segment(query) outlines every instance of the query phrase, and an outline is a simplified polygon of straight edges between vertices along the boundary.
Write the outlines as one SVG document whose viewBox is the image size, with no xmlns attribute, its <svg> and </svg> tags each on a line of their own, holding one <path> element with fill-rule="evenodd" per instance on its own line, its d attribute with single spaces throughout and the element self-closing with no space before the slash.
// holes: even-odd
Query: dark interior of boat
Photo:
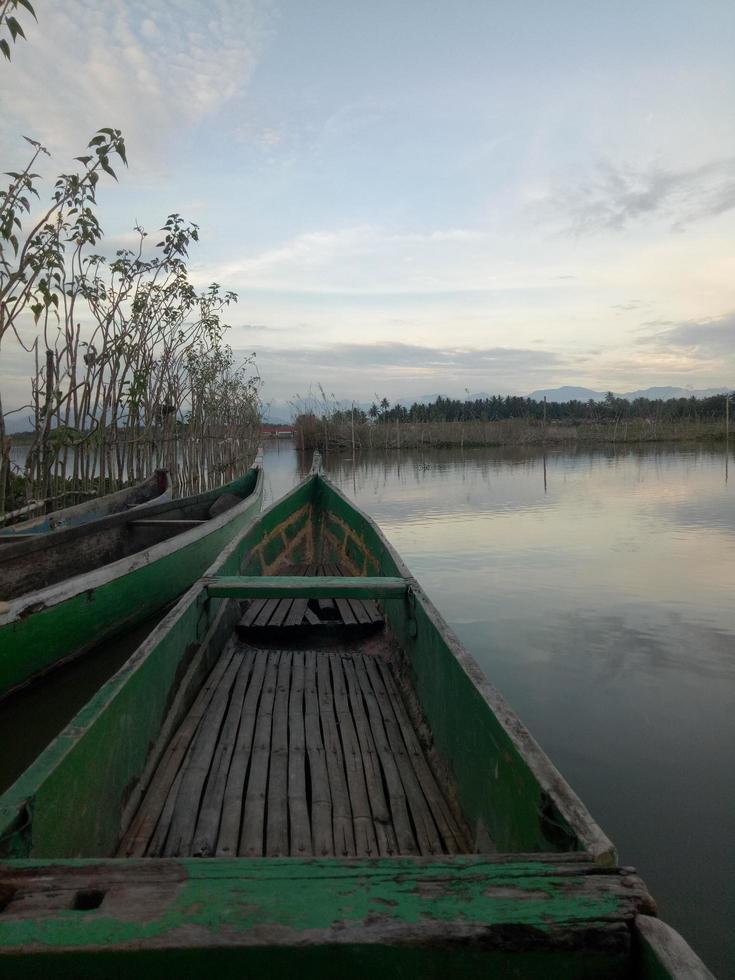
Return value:
<svg viewBox="0 0 735 980">
<path fill-rule="evenodd" d="M 206 857 L 265 856 L 365 857 L 469 853 L 475 849 L 457 804 L 457 794 L 432 751 L 428 733 L 380 609 L 375 600 L 282 598 L 245 601 L 236 630 L 225 644 L 207 680 L 162 755 L 122 839 L 118 855 L 131 857 L 196 856 Z M 346 567 L 335 562 L 300 562 L 279 567 L 281 575 L 342 575 Z"/>
</svg>

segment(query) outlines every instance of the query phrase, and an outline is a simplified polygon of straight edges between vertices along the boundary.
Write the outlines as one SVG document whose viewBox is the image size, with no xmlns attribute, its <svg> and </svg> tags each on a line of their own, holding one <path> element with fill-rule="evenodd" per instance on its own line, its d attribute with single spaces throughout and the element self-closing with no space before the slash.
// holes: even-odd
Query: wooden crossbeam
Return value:
<svg viewBox="0 0 735 980">
<path fill-rule="evenodd" d="M 383 599 L 398 598 L 407 594 L 409 584 L 401 577 L 357 577 L 325 576 L 314 577 L 292 576 L 216 576 L 203 579 L 209 598 L 257 599 L 281 599 L 285 597 L 313 599 L 326 598 L 355 599 Z"/>
</svg>

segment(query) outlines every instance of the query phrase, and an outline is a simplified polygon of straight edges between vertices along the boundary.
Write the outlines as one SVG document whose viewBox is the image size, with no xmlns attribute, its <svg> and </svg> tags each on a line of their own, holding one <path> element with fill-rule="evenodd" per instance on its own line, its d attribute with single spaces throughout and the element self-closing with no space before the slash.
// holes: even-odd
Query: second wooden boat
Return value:
<svg viewBox="0 0 735 980">
<path fill-rule="evenodd" d="M 172 492 L 170 478 L 167 470 L 157 470 L 152 476 L 137 484 L 103 496 L 93 498 L 71 506 L 59 509 L 47 514 L 40 514 L 0 528 L 0 545 L 6 542 L 22 540 L 31 535 L 45 534 L 61 528 L 76 527 L 104 517 L 153 503 L 160 503 L 171 500 Z M 29 507 L 24 507 L 17 514 L 29 512 Z M 5 514 L 2 520 L 4 524 L 12 515 Z"/>
<path fill-rule="evenodd" d="M 633 869 L 617 867 L 614 847 L 497 691 L 486 680 L 376 526 L 329 483 L 315 474 L 247 527 L 57 740 L 0 800 L 0 944 L 0 969 L 5 977 L 60 976 L 87 978 L 186 975 L 352 978 L 603 978 L 702 980 L 711 976 L 683 940 L 655 917 L 655 906 Z"/>
<path fill-rule="evenodd" d="M 0 545 L 0 697 L 150 616 L 176 599 L 201 575 L 223 547 L 262 506 L 262 458 L 260 453 L 254 465 L 240 478 L 214 490 L 181 499 L 154 502 L 78 525 Z"/>
</svg>

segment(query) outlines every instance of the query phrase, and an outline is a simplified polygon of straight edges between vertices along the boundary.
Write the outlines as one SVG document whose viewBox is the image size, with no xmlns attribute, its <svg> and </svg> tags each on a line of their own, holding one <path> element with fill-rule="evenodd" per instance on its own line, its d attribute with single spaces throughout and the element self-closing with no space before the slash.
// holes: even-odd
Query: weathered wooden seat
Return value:
<svg viewBox="0 0 735 980">
<path fill-rule="evenodd" d="M 243 616 L 238 625 L 241 635 L 246 635 L 243 631 L 252 628 L 277 627 L 356 625 L 381 624 L 384 617 L 373 598 L 345 597 L 336 595 L 310 598 L 304 595 L 266 598 L 254 598 L 247 601 Z M 303 563 L 287 568 L 288 576 L 342 578 L 345 571 L 336 563 L 308 564 Z M 355 577 L 345 576 L 356 589 L 361 581 Z M 263 577 L 262 586 L 269 587 L 269 577 Z"/>
</svg>

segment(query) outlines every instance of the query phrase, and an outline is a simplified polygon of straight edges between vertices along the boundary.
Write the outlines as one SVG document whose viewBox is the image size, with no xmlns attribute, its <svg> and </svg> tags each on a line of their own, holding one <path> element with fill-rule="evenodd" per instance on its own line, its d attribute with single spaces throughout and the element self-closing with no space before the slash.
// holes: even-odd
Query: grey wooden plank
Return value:
<svg viewBox="0 0 735 980">
<path fill-rule="evenodd" d="M 372 599 L 368 600 L 361 600 L 373 623 L 378 623 L 383 622 L 384 618 L 383 614 L 376 601 Z"/>
<path fill-rule="evenodd" d="M 193 741 L 190 756 L 184 769 L 169 832 L 163 851 L 164 856 L 189 856 L 205 782 L 209 773 L 223 718 L 227 708 L 233 683 L 241 665 L 241 657 L 235 656 L 225 672 L 200 723 Z"/>
<path fill-rule="evenodd" d="M 334 856 L 334 842 L 332 824 L 332 812 L 331 795 L 326 760 L 326 754 L 322 736 L 316 676 L 316 653 L 309 651 L 305 655 L 304 700 L 304 719 L 306 747 L 310 773 L 311 793 L 311 819 L 313 852 L 316 857 Z"/>
<path fill-rule="evenodd" d="M 446 849 L 450 853 L 467 853 L 471 850 L 451 809 L 426 759 L 420 741 L 403 703 L 402 698 L 388 665 L 379 660 L 378 666 L 390 698 L 411 761 L 418 780 L 431 810 L 438 829 L 442 836 Z"/>
<path fill-rule="evenodd" d="M 371 729 L 367 712 L 357 677 L 353 657 L 343 657 L 342 664 L 346 679 L 351 709 L 359 742 L 368 795 L 380 855 L 392 856 L 398 853 L 399 849 L 384 788 L 379 755 Z"/>
<path fill-rule="evenodd" d="M 236 857 L 238 847 L 246 777 L 251 754 L 258 707 L 267 666 L 267 654 L 261 651 L 255 651 L 253 668 L 249 685 L 243 702 L 239 728 L 226 783 L 216 850 L 216 857 Z"/>
<path fill-rule="evenodd" d="M 363 601 L 358 599 L 348 600 L 354 616 L 357 622 L 361 624 L 368 624 L 373 621 L 371 615 L 367 610 Z"/>
<path fill-rule="evenodd" d="M 305 686 L 304 656 L 303 652 L 294 652 L 293 656 L 290 694 L 289 698 L 288 737 L 288 796 L 290 843 L 289 853 L 293 856 L 311 856 L 313 851 L 306 786 L 306 751 L 304 706 Z"/>
<path fill-rule="evenodd" d="M 288 614 L 282 624 L 287 627 L 300 625 L 303 619 L 306 610 L 308 606 L 308 599 L 303 598 L 299 599 L 293 599 Z"/>
<path fill-rule="evenodd" d="M 385 728 L 378 700 L 368 675 L 365 662 L 367 658 L 359 656 L 354 659 L 355 672 L 367 709 L 369 722 L 384 777 L 399 853 L 405 855 L 415 855 L 420 852 L 411 823 L 406 795 Z"/>
<path fill-rule="evenodd" d="M 293 599 L 289 612 L 282 625 L 287 626 L 296 626 L 301 624 L 308 606 L 308 598 Z M 303 575 L 308 576 L 314 575 L 315 563 L 309 563 L 305 568 Z"/>
<path fill-rule="evenodd" d="M 317 600 L 317 605 L 321 613 L 322 612 L 336 612 L 336 606 L 333 598 L 325 597 Z M 325 567 L 323 564 L 318 566 L 317 575 L 324 576 L 328 573 L 325 571 Z M 333 618 L 330 615 L 327 619 Z"/>
<path fill-rule="evenodd" d="M 282 626 L 295 600 L 291 596 L 278 601 L 278 603 L 271 617 L 269 625 L 274 626 Z M 303 575 L 307 567 L 306 563 L 298 563 L 288 567 L 287 571 L 291 575 Z"/>
<path fill-rule="evenodd" d="M 321 625 L 321 621 L 318 615 L 311 610 L 311 609 L 307 607 L 304 613 L 304 617 L 307 623 L 311 625 Z"/>
<path fill-rule="evenodd" d="M 352 607 L 348 599 L 335 597 L 335 603 L 340 616 L 345 624 L 350 625 L 356 624 L 357 620 L 352 610 Z M 331 563 L 324 563 L 324 574 L 330 576 L 342 576 L 342 572 L 338 565 Z"/>
<path fill-rule="evenodd" d="M 355 843 L 350 802 L 344 767 L 342 748 L 334 710 L 334 695 L 332 690 L 330 665 L 328 655 L 324 653 L 317 653 L 317 679 L 320 715 L 324 739 L 325 753 L 332 805 L 332 816 L 335 856 L 342 857 L 355 856 Z"/>
<path fill-rule="evenodd" d="M 246 689 L 249 683 L 255 656 L 254 651 L 249 650 L 244 655 L 232 690 L 232 694 L 216 747 L 210 772 L 201 805 L 193 840 L 192 855 L 199 857 L 212 857 L 215 853 L 228 775 L 236 743 Z"/>
<path fill-rule="evenodd" d="M 287 598 L 278 600 L 278 603 L 271 617 L 269 625 L 274 627 L 281 626 L 286 618 L 295 600 L 292 598 Z"/>
<path fill-rule="evenodd" d="M 264 627 L 268 625 L 272 615 L 281 601 L 279 598 L 271 598 L 266 601 L 252 624 L 255 627 Z"/>
<path fill-rule="evenodd" d="M 364 601 L 360 599 L 348 599 L 347 601 L 357 622 L 361 624 L 367 624 L 373 622 L 372 616 L 368 610 Z M 330 567 L 334 575 L 346 576 L 346 572 L 342 566 L 338 564 L 332 564 Z"/>
<path fill-rule="evenodd" d="M 335 708 L 342 747 L 353 821 L 356 853 L 358 857 L 376 857 L 379 852 L 365 778 L 361 749 L 353 720 L 341 658 L 340 654 L 332 653 L 330 659 Z"/>
<path fill-rule="evenodd" d="M 271 744 L 273 708 L 277 683 L 277 671 L 280 655 L 280 651 L 271 651 L 269 655 L 257 717 L 251 757 L 250 771 L 243 809 L 243 815 L 238 854 L 244 856 L 262 856 L 264 847 L 265 809 L 267 794 L 267 786 Z"/>
<path fill-rule="evenodd" d="M 239 628 L 247 628 L 253 625 L 254 621 L 259 615 L 268 600 L 264 599 L 252 599 L 238 624 Z"/>
<path fill-rule="evenodd" d="M 228 644 L 206 680 L 188 712 L 165 751 L 152 777 L 139 808 L 122 838 L 118 851 L 118 856 L 139 857 L 145 854 L 161 813 L 200 721 L 221 678 L 233 658 L 234 646 Z"/>
<path fill-rule="evenodd" d="M 273 712 L 268 780 L 268 786 L 265 852 L 267 856 L 289 856 L 288 800 L 288 783 L 289 737 L 288 733 L 290 681 L 292 658 L 291 652 L 282 652 L 279 663 Z"/>
<path fill-rule="evenodd" d="M 165 802 L 154 831 L 148 843 L 146 857 L 161 857 L 163 851 L 173 816 L 186 762 L 178 771 Z"/>
<path fill-rule="evenodd" d="M 422 853 L 435 854 L 443 853 L 442 840 L 419 782 L 414 772 L 395 714 L 391 699 L 386 689 L 374 657 L 364 657 L 368 675 L 375 692 L 392 752 L 404 787 L 418 843 Z"/>
</svg>

